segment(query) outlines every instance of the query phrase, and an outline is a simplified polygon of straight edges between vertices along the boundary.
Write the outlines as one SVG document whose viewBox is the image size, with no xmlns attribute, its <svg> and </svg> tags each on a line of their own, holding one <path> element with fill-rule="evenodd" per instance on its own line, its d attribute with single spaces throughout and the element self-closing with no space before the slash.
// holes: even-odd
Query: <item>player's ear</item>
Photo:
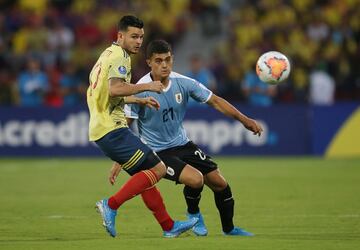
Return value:
<svg viewBox="0 0 360 250">
<path fill-rule="evenodd" d="M 151 66 L 151 60 L 150 59 L 146 59 L 147 64 L 150 68 Z"/>
<path fill-rule="evenodd" d="M 118 39 L 123 39 L 124 34 L 120 31 L 119 31 L 117 35 Z"/>
</svg>

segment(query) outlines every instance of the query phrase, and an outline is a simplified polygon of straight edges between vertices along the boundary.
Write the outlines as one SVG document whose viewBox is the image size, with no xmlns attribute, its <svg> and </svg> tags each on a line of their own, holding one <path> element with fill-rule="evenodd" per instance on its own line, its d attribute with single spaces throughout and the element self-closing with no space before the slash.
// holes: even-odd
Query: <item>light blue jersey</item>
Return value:
<svg viewBox="0 0 360 250">
<path fill-rule="evenodd" d="M 160 109 L 158 110 L 134 104 L 130 105 L 124 109 L 127 117 L 131 118 L 138 119 L 138 124 L 139 134 L 142 140 L 150 146 L 155 151 L 160 151 L 169 148 L 186 144 L 189 140 L 183 127 L 182 122 L 186 112 L 186 108 L 190 97 L 199 102 L 205 103 L 210 99 L 212 92 L 203 85 L 195 80 L 171 71 L 169 84 L 165 90 L 160 94 L 148 91 L 137 94 L 136 97 L 147 97 L 151 96 L 158 100 L 160 104 Z M 150 72 L 139 80 L 138 84 L 152 82 Z"/>
</svg>

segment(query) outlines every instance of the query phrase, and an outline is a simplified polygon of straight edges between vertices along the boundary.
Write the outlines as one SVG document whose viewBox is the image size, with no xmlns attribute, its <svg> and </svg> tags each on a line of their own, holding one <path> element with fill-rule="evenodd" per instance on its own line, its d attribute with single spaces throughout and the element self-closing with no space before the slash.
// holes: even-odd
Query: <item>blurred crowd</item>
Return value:
<svg viewBox="0 0 360 250">
<path fill-rule="evenodd" d="M 241 92 L 244 99 L 251 101 L 251 95 L 263 96 L 268 102 L 261 101 L 258 103 L 287 102 L 296 102 L 322 104 L 330 104 L 336 100 L 360 100 L 360 65 L 359 61 L 360 51 L 360 2 L 356 0 L 291 0 L 287 1 L 275 0 L 261 0 L 259 1 L 233 1 L 234 3 L 224 16 L 228 17 L 226 27 L 229 27 L 228 35 L 219 48 L 212 67 L 216 76 L 227 76 L 220 82 L 225 95 L 230 95 Z M 271 50 L 276 50 L 282 52 L 290 59 L 292 66 L 292 71 L 287 82 L 279 85 L 275 88 L 258 82 L 258 78 L 254 76 L 254 63 L 262 53 Z"/>
<path fill-rule="evenodd" d="M 100 53 L 116 39 L 118 21 L 124 14 L 134 14 L 138 16 L 145 22 L 146 36 L 146 41 L 155 38 L 163 38 L 176 45 L 180 34 L 184 34 L 185 25 L 182 16 L 187 6 L 187 1 L 174 1 L 104 0 L 100 1 L 92 0 L 6 0 L 0 2 L 0 105 L 36 106 L 44 105 L 57 107 L 79 105 L 85 103 L 85 95 L 88 84 L 88 75 Z M 133 75 L 135 79 L 148 70 L 141 52 L 133 61 L 134 70 Z"/>
<path fill-rule="evenodd" d="M 200 55 L 193 55 L 189 60 L 189 72 L 180 72 L 198 79 L 218 94 L 233 101 L 247 102 L 254 105 L 268 106 L 275 102 L 293 102 L 323 104 L 330 104 L 336 100 L 360 100 L 359 54 L 360 5 L 358 0 L 287 0 L 260 0 L 256 1 L 236 0 L 101 0 L 1 0 L 0 7 L 0 105 L 38 106 L 43 105 L 58 107 L 80 105 L 85 102 L 85 94 L 88 84 L 88 74 L 99 55 L 116 37 L 116 25 L 120 17 L 125 14 L 134 14 L 145 21 L 145 47 L 148 41 L 157 38 L 163 38 L 170 42 L 176 51 L 177 46 L 188 31 L 192 29 L 194 22 L 200 22 L 205 43 L 207 37 L 219 36 L 219 41 L 209 60 L 203 60 Z M 254 72 L 256 60 L 264 51 L 277 50 L 288 56 L 292 65 L 292 71 L 288 80 L 277 86 L 270 86 L 259 81 Z M 141 75 L 148 71 L 143 52 L 133 57 L 133 82 L 137 81 Z"/>
</svg>

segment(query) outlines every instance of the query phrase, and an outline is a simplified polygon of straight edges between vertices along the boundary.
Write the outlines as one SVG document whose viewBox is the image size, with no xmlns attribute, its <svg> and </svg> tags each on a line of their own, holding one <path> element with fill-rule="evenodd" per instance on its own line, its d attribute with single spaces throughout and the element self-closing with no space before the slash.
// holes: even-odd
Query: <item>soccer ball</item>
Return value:
<svg viewBox="0 0 360 250">
<path fill-rule="evenodd" d="M 256 67 L 256 72 L 261 81 L 271 84 L 276 84 L 285 80 L 289 76 L 290 70 L 290 65 L 289 61 L 286 56 L 279 52 L 275 51 L 271 51 L 265 53 L 261 55 L 257 62 Z"/>
</svg>

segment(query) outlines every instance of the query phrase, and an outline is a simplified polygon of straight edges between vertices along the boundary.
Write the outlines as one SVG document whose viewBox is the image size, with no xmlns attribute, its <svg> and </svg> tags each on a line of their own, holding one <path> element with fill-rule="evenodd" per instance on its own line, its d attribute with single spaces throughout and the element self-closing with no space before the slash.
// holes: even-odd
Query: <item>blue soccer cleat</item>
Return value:
<svg viewBox="0 0 360 250">
<path fill-rule="evenodd" d="M 97 211 L 101 214 L 103 221 L 103 225 L 106 229 L 110 236 L 115 237 L 116 235 L 115 222 L 115 218 L 117 214 L 117 210 L 115 210 L 111 209 L 108 205 L 108 199 L 104 199 L 97 202 L 96 203 L 96 207 Z"/>
<path fill-rule="evenodd" d="M 192 228 L 192 232 L 193 231 L 195 235 L 200 236 L 206 236 L 208 233 L 208 231 L 204 223 L 204 220 L 202 214 L 199 212 L 195 214 L 187 214 L 188 219 L 197 218 L 198 220 L 197 224 Z"/>
<path fill-rule="evenodd" d="M 193 218 L 186 221 L 175 221 L 173 227 L 170 231 L 165 231 L 163 232 L 163 236 L 166 238 L 172 238 L 177 237 L 182 233 L 190 229 L 198 222 L 198 218 Z"/>
<path fill-rule="evenodd" d="M 224 235 L 229 236 L 253 236 L 255 235 L 242 229 L 238 227 L 234 227 L 230 232 L 226 233 L 224 231 Z"/>
</svg>

